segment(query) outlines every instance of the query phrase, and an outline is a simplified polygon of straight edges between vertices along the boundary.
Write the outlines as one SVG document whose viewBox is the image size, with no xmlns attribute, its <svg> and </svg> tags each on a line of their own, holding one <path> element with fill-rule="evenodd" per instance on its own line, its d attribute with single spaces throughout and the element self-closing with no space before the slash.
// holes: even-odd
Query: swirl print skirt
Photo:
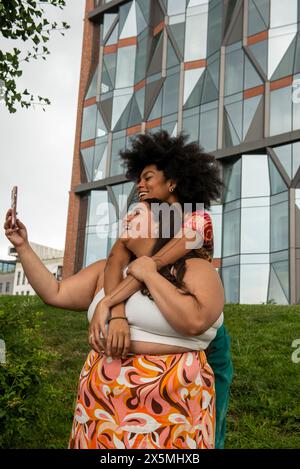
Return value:
<svg viewBox="0 0 300 469">
<path fill-rule="evenodd" d="M 213 371 L 207 361 L 205 351 L 194 351 L 176 354 L 160 355 L 135 355 L 122 359 L 114 359 L 99 354 L 93 350 L 89 353 L 80 375 L 76 405 L 69 445 L 69 449 L 213 449 L 215 437 L 215 395 Z"/>
</svg>

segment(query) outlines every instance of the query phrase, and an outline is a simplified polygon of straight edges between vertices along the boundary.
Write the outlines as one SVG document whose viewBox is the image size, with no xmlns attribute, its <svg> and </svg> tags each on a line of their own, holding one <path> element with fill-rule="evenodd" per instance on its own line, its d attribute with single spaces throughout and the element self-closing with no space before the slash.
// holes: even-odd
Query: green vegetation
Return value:
<svg viewBox="0 0 300 469">
<path fill-rule="evenodd" d="M 0 339 L 5 340 L 7 350 L 6 365 L 0 365 L 0 448 L 67 448 L 76 396 L 78 377 L 88 351 L 86 314 L 56 309 L 45 305 L 36 297 L 0 297 Z M 225 311 L 226 323 L 232 339 L 232 350 L 235 373 L 227 425 L 228 426 L 226 448 L 300 448 L 300 402 L 299 397 L 300 363 L 293 363 L 291 358 L 294 350 L 291 345 L 295 339 L 300 339 L 300 307 L 289 307 L 274 305 L 227 305 Z"/>
</svg>

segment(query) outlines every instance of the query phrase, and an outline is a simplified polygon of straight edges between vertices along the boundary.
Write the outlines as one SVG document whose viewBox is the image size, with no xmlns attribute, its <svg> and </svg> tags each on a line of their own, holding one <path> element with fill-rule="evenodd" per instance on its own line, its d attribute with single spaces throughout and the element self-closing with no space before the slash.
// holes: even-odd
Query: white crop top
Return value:
<svg viewBox="0 0 300 469">
<path fill-rule="evenodd" d="M 125 303 L 125 311 L 130 327 L 131 341 L 137 341 L 166 344 L 187 348 L 194 350 L 205 350 L 209 345 L 211 341 L 215 338 L 217 331 L 223 323 L 223 311 L 215 323 L 206 331 L 202 334 L 195 336 L 186 336 L 173 329 L 169 323 L 154 302 L 147 296 L 138 291 L 131 296 Z M 105 295 L 103 287 L 96 295 L 89 307 L 87 314 L 90 323 L 97 305 Z"/>
</svg>

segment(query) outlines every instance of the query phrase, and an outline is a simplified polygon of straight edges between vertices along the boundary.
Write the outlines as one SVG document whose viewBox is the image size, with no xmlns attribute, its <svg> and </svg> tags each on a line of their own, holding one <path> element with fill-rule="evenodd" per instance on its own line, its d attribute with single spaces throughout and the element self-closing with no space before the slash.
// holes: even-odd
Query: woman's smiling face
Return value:
<svg viewBox="0 0 300 469">
<path fill-rule="evenodd" d="M 176 184 L 173 180 L 166 180 L 163 171 L 157 169 L 156 165 L 147 165 L 143 170 L 137 182 L 137 190 L 140 202 L 145 199 L 150 198 L 156 198 L 169 203 L 173 203 L 178 201 L 176 195 L 172 192 L 170 192 L 170 188 L 175 188 Z"/>
</svg>

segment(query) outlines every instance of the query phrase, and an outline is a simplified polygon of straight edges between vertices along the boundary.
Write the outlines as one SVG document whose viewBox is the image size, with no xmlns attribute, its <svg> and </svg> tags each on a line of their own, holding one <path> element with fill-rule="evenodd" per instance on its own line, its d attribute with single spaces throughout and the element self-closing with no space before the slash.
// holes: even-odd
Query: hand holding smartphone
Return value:
<svg viewBox="0 0 300 469">
<path fill-rule="evenodd" d="M 11 193 L 11 200 L 12 218 L 12 223 L 11 225 L 13 229 L 16 227 L 16 223 L 17 207 L 17 186 L 14 186 Z"/>
</svg>

